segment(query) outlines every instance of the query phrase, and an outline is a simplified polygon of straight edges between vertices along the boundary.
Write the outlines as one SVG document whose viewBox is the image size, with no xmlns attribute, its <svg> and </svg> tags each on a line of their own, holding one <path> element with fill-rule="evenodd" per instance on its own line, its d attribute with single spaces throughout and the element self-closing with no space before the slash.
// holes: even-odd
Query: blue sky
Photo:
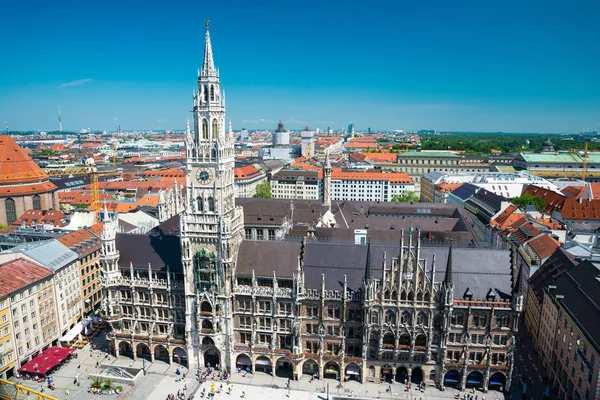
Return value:
<svg viewBox="0 0 600 400">
<path fill-rule="evenodd" d="M 281 118 L 291 129 L 303 126 L 340 128 L 353 121 L 358 129 L 420 129 L 529 132 L 573 132 L 600 127 L 600 5 L 599 0 L 441 1 L 281 1 L 207 0 L 158 2 L 130 0 L 93 2 L 77 0 L 8 2 L 3 5 L 0 80 L 0 122 L 6 121 L 11 129 L 57 129 L 57 106 L 61 106 L 65 131 L 85 128 L 114 130 L 119 123 L 126 129 L 183 129 L 191 104 L 191 93 L 203 55 L 205 18 L 210 18 L 213 50 L 227 97 L 228 114 L 235 128 L 273 128 Z"/>
</svg>

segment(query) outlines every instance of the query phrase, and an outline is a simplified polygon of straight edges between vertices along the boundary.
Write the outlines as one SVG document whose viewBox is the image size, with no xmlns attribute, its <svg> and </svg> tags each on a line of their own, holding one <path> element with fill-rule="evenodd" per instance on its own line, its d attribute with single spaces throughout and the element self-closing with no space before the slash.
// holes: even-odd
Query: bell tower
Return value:
<svg viewBox="0 0 600 400">
<path fill-rule="evenodd" d="M 243 234 L 243 213 L 241 207 L 236 207 L 234 197 L 234 139 L 231 129 L 225 130 L 225 96 L 220 86 L 219 70 L 215 68 L 209 29 L 210 24 L 207 19 L 206 25 L 204 57 L 202 67 L 198 70 L 197 85 L 193 92 L 193 131 L 186 129 L 186 188 L 185 209 L 180 215 L 181 252 L 185 278 L 186 316 L 186 345 L 191 368 L 219 364 L 221 369 L 232 367 L 233 335 L 231 297 L 232 279 L 239 247 Z"/>
</svg>

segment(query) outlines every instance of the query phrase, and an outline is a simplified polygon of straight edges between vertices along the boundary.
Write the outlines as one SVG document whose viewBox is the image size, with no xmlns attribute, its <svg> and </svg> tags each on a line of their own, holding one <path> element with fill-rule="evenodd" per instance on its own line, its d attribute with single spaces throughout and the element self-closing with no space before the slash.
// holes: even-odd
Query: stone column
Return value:
<svg viewBox="0 0 600 400">
<path fill-rule="evenodd" d="M 485 370 L 484 374 L 483 375 L 483 387 L 482 389 L 485 394 L 488 390 L 488 384 L 490 376 L 490 369 L 489 365 L 488 365 Z"/>
</svg>

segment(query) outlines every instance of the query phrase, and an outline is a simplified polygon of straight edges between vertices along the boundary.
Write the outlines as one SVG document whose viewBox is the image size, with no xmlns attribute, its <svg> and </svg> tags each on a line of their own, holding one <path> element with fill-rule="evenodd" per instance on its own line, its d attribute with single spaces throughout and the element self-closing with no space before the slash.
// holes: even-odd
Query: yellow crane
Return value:
<svg viewBox="0 0 600 400">
<path fill-rule="evenodd" d="M 112 147 L 113 151 L 112 154 L 113 165 L 116 166 L 117 154 L 117 144 L 115 140 L 115 136 L 113 132 L 112 139 Z"/>
<path fill-rule="evenodd" d="M 587 172 L 587 168 L 588 148 L 588 142 L 586 142 L 584 148 L 583 162 L 581 179 L 585 181 L 586 176 Z"/>
<path fill-rule="evenodd" d="M 0 379 L 0 399 L 13 400 L 59 400 L 54 397 L 37 391 L 17 383 L 2 379 Z"/>
<path fill-rule="evenodd" d="M 91 201 L 90 208 L 95 214 L 95 221 L 99 223 L 101 210 L 100 207 L 100 194 L 98 176 L 109 176 L 120 175 L 122 172 L 116 169 L 98 172 L 97 168 L 93 165 L 88 167 L 76 167 L 61 169 L 50 169 L 45 172 L 50 176 L 77 175 L 89 175 L 91 183 Z"/>
</svg>

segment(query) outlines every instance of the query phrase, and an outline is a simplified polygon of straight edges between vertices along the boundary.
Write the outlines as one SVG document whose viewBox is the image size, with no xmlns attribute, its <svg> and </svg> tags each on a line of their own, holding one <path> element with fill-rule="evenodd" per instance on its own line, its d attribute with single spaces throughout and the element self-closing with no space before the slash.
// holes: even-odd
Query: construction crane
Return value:
<svg viewBox="0 0 600 400">
<path fill-rule="evenodd" d="M 28 387 L 4 379 L 0 379 L 0 399 L 13 400 L 58 400 L 57 398 L 37 391 Z"/>
<path fill-rule="evenodd" d="M 88 167 L 76 167 L 61 169 L 50 169 L 45 172 L 50 176 L 75 175 L 90 175 L 91 191 L 91 201 L 90 208 L 94 213 L 95 222 L 100 222 L 100 215 L 101 211 L 100 206 L 100 194 L 98 176 L 109 176 L 120 175 L 122 172 L 116 169 L 98 172 L 97 168 L 93 165 Z"/>
<path fill-rule="evenodd" d="M 117 144 L 115 140 L 115 136 L 113 132 L 112 139 L 112 150 L 113 148 L 112 157 L 113 165 L 116 166 L 117 154 Z"/>
<path fill-rule="evenodd" d="M 587 168 L 588 150 L 588 142 L 586 142 L 584 148 L 583 162 L 581 179 L 585 181 L 586 176 L 587 172 Z"/>
</svg>

